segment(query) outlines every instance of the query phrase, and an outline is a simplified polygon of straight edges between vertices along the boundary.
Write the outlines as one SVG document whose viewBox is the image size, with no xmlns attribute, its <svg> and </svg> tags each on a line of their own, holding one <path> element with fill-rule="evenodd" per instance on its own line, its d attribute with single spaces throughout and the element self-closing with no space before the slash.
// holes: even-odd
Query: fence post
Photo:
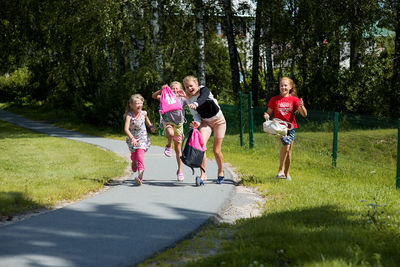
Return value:
<svg viewBox="0 0 400 267">
<path fill-rule="evenodd" d="M 249 94 L 249 148 L 253 148 L 254 147 L 253 130 L 253 113 L 252 96 L 252 91 L 250 91 Z"/>
<path fill-rule="evenodd" d="M 337 150 L 338 134 L 338 130 L 339 114 L 340 113 L 336 112 L 334 114 L 334 131 L 333 140 L 332 157 L 332 163 L 333 167 L 336 167 L 337 154 Z"/>
<path fill-rule="evenodd" d="M 396 188 L 399 189 L 400 189 L 400 117 L 398 120 L 398 142 L 397 159 L 397 171 Z"/>
<path fill-rule="evenodd" d="M 240 120 L 239 124 L 240 134 L 240 146 L 243 146 L 243 116 L 242 99 L 242 93 L 243 92 L 239 91 L 239 114 Z"/>
</svg>

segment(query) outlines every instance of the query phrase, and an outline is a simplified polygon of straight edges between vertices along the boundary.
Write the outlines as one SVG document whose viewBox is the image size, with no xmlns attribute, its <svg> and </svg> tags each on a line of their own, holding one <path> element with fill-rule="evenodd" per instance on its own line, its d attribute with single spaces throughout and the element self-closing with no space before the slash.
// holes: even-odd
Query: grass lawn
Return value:
<svg viewBox="0 0 400 267">
<path fill-rule="evenodd" d="M 339 132 L 337 168 L 333 168 L 331 159 L 332 133 L 326 132 L 297 132 L 291 169 L 292 182 L 276 179 L 280 145 L 273 137 L 259 133 L 255 134 L 254 149 L 239 146 L 239 136 L 230 134 L 224 139 L 223 150 L 225 161 L 232 164 L 242 179 L 242 184 L 256 187 L 267 200 L 264 207 L 265 211 L 261 217 L 240 220 L 234 225 L 208 223 L 190 239 L 184 241 L 144 262 L 141 266 L 168 266 L 185 264 L 189 266 L 398 266 L 400 261 L 400 194 L 395 185 L 397 157 L 397 130 L 359 130 Z M 165 138 L 151 135 L 151 142 L 156 145 L 165 145 Z M 123 136 L 122 130 L 114 137 L 119 139 Z"/>
<path fill-rule="evenodd" d="M 48 208 L 59 202 L 77 200 L 87 193 L 100 189 L 108 180 L 122 175 L 128 163 L 113 153 L 88 144 L 61 138 L 57 138 L 38 133 L 4 122 L 0 120 L 0 167 L 0 216 L 11 216 L 29 210 L 40 208 Z"/>
<path fill-rule="evenodd" d="M 234 225 L 216 225 L 211 223 L 191 239 L 185 241 L 145 262 L 143 266 L 151 264 L 165 266 L 185 262 L 190 266 L 390 266 L 397 266 L 400 261 L 400 223 L 400 193 L 395 186 L 396 168 L 397 130 L 371 130 L 369 131 L 348 131 L 339 135 L 339 146 L 337 168 L 333 168 L 330 154 L 332 134 L 323 132 L 315 133 L 303 132 L 297 134 L 293 155 L 293 162 L 291 171 L 293 182 L 274 179 L 277 172 L 280 145 L 273 137 L 262 134 L 255 134 L 255 148 L 239 147 L 238 136 L 227 136 L 224 141 L 223 150 L 225 161 L 236 167 L 243 184 L 257 187 L 267 199 L 263 217 L 240 220 Z"/>
</svg>

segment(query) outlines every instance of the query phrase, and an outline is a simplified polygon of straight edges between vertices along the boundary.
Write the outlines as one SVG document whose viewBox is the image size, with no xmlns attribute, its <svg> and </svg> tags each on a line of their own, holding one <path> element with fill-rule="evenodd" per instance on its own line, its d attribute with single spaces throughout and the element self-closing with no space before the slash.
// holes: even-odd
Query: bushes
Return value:
<svg viewBox="0 0 400 267">
<path fill-rule="evenodd" d="M 30 100 L 31 98 L 31 92 L 34 85 L 30 84 L 32 74 L 27 67 L 22 67 L 9 74 L 8 73 L 0 77 L 0 102 L 6 102 L 13 101 L 20 104 Z"/>
</svg>

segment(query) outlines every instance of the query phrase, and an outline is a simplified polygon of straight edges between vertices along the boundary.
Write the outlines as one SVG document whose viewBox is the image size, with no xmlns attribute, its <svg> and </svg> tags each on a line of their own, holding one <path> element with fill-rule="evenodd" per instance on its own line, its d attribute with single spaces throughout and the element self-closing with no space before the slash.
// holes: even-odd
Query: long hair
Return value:
<svg viewBox="0 0 400 267">
<path fill-rule="evenodd" d="M 143 102 L 144 102 L 144 99 L 142 95 L 140 94 L 135 94 L 131 96 L 127 103 L 124 115 L 123 117 L 124 119 L 125 120 L 128 113 L 131 111 L 130 104 L 136 103 L 137 100 L 139 100 Z"/>
<path fill-rule="evenodd" d="M 280 81 L 281 83 L 283 79 L 284 80 L 287 80 L 289 83 L 291 87 L 290 91 L 289 92 L 290 95 L 293 96 L 297 97 L 297 93 L 296 86 L 291 78 L 284 76 L 286 77 L 282 77 Z"/>
</svg>

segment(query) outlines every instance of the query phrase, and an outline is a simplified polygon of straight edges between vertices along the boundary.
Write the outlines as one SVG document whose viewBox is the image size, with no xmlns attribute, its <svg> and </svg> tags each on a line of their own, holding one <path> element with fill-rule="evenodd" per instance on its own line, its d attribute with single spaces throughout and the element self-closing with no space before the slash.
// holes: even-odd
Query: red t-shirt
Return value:
<svg viewBox="0 0 400 267">
<path fill-rule="evenodd" d="M 272 109 L 274 118 L 276 118 L 292 123 L 293 127 L 297 129 L 297 125 L 294 114 L 297 109 L 298 109 L 299 105 L 299 98 L 293 96 L 283 97 L 280 95 L 278 95 L 271 98 L 268 104 L 268 107 Z"/>
</svg>

